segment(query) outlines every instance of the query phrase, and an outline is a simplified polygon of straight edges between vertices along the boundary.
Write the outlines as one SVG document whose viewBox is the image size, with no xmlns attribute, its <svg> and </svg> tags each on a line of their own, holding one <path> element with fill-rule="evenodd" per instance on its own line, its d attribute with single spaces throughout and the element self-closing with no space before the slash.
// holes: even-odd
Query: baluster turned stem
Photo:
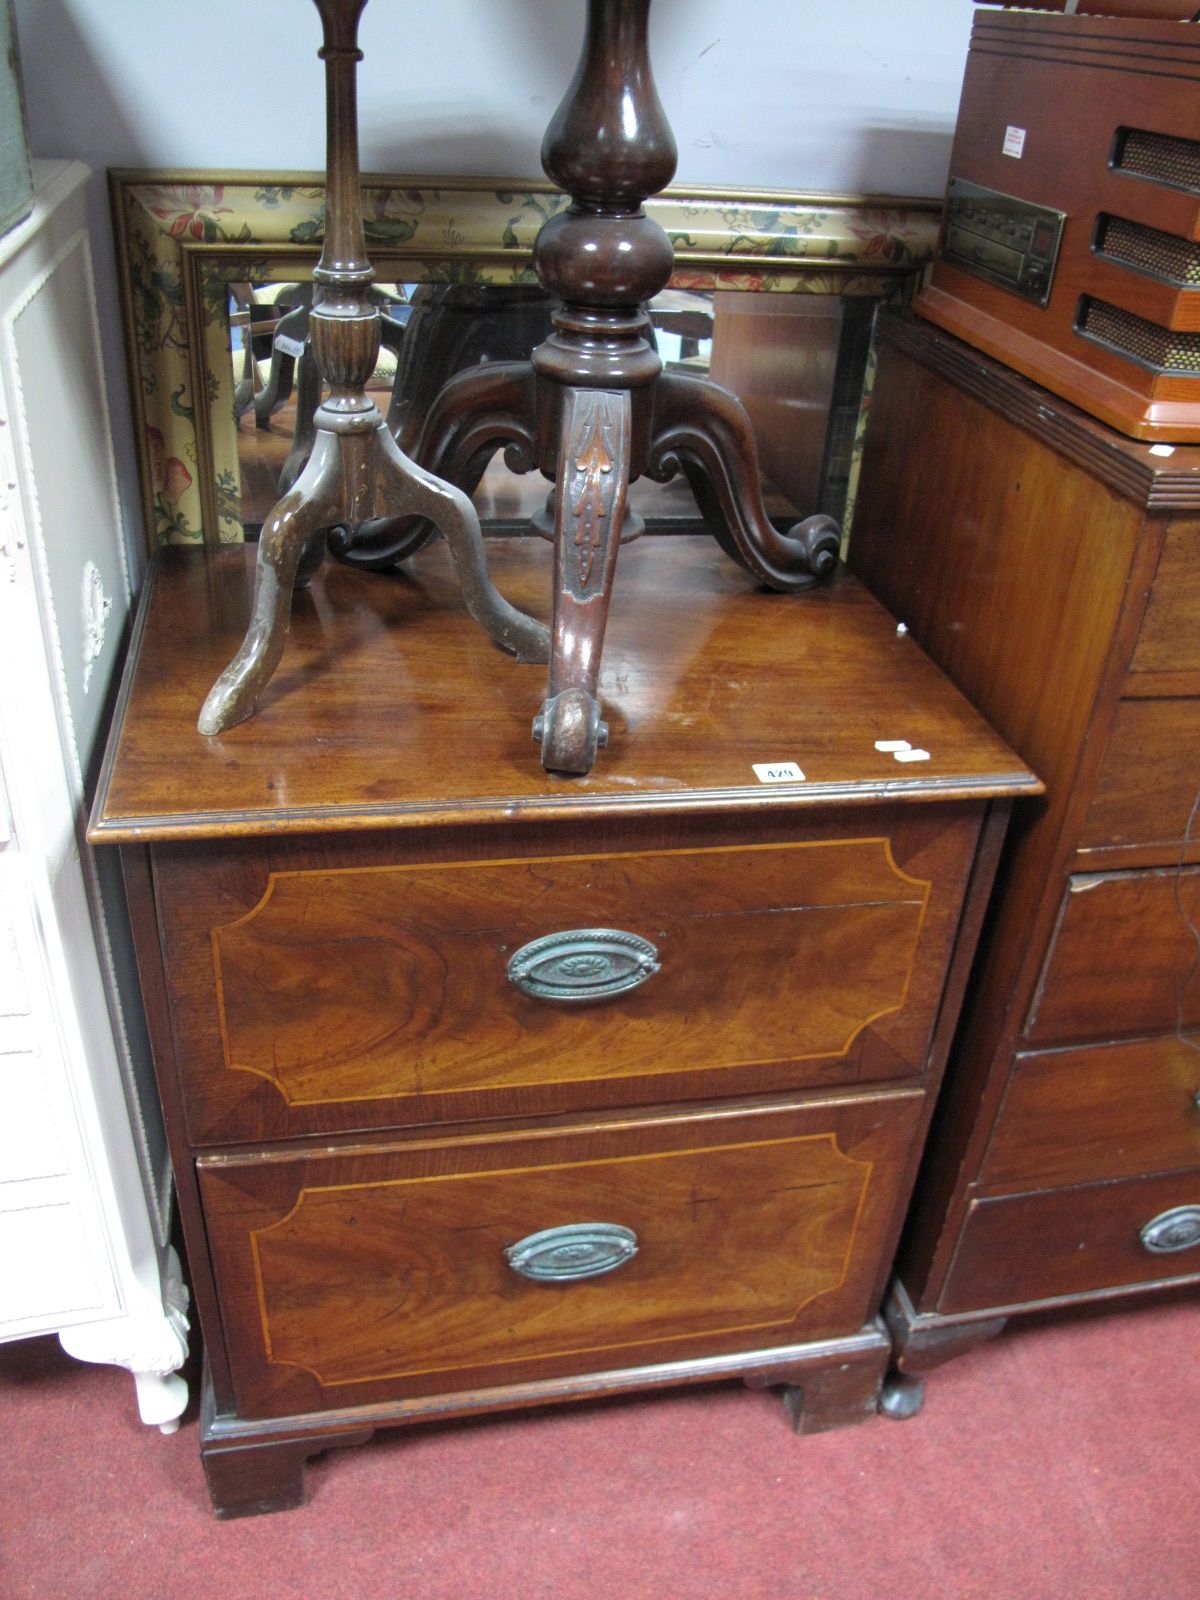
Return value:
<svg viewBox="0 0 1200 1600">
<path fill-rule="evenodd" d="M 563 301 L 553 317 L 555 332 L 533 353 L 541 469 L 556 480 L 553 533 L 556 550 L 551 663 L 546 695 L 532 728 L 548 771 L 585 774 L 608 733 L 597 698 L 599 666 L 629 483 L 647 469 L 653 414 L 653 388 L 663 365 L 650 339 L 646 303 L 668 283 L 673 263 L 672 243 L 659 224 L 646 215 L 641 202 L 667 184 L 675 170 L 676 146 L 655 88 L 648 57 L 648 0 L 589 0 L 587 33 L 575 75 L 547 130 L 541 151 L 544 169 L 571 197 L 572 205 L 543 224 L 533 250 L 539 280 Z"/>
<path fill-rule="evenodd" d="M 357 126 L 357 66 L 363 55 L 357 44 L 357 27 L 367 0 L 316 0 L 324 31 L 324 44 L 319 54 L 325 64 L 327 121 L 326 225 L 321 257 L 313 275 L 320 287 L 310 324 L 314 355 L 323 379 L 331 385 L 330 410 L 347 415 L 373 416 L 376 407 L 364 391 L 378 360 L 381 331 L 379 310 L 367 302 L 367 291 L 375 276 L 366 251 L 365 233 L 362 221 Z"/>
</svg>

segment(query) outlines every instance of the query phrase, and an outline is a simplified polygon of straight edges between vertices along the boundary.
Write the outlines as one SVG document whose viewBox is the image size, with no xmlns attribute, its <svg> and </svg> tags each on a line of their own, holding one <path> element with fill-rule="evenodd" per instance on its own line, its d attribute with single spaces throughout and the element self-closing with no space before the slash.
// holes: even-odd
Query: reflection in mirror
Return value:
<svg viewBox="0 0 1200 1600">
<path fill-rule="evenodd" d="M 666 369 L 704 374 L 736 393 L 747 410 L 756 434 L 767 512 L 781 529 L 818 510 L 843 518 L 867 354 L 874 301 L 823 294 L 668 288 L 649 305 L 657 347 Z M 537 286 L 392 282 L 374 286 L 371 296 L 382 312 L 382 346 L 369 390 L 403 449 L 413 448 L 431 400 L 452 375 L 482 362 L 522 360 L 549 334 L 556 301 Z M 248 537 L 255 537 L 275 502 L 301 472 L 312 443 L 312 416 L 322 397 L 307 339 L 312 282 L 230 284 L 229 301 L 243 520 Z M 527 531 L 529 516 L 545 504 L 548 482 L 537 473 L 516 475 L 497 452 L 473 495 L 486 532 Z M 643 477 L 631 487 L 630 506 L 654 532 L 696 528 L 700 514 L 682 473 L 663 485 Z"/>
</svg>

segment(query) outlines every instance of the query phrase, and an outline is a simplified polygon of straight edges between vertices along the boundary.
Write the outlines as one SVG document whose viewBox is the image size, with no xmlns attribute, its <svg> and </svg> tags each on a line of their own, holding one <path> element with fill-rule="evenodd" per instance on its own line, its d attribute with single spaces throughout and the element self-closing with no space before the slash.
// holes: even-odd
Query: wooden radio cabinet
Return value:
<svg viewBox="0 0 1200 1600">
<path fill-rule="evenodd" d="M 1046 780 L 1046 797 L 1016 812 L 906 1239 L 889 1310 L 902 1372 L 914 1376 L 1000 1328 L 1007 1315 L 1194 1282 L 1200 1277 L 1200 1001 L 1196 956 L 1200 879 L 1200 448 L 1156 449 L 1123 437 L 936 329 L 892 313 L 879 320 L 880 354 L 850 553 L 851 566 Z M 919 1395 L 901 1381 L 888 1397 L 896 1407 L 915 1406 Z"/>
<path fill-rule="evenodd" d="M 383 1425 L 732 1376 L 787 1389 L 802 1432 L 870 1415 L 891 1348 L 877 1316 L 1012 797 L 1040 784 L 853 578 L 799 601 L 762 596 L 707 537 L 644 537 L 623 555 L 601 686 L 613 732 L 605 767 L 583 781 L 550 780 L 531 759 L 519 710 L 541 670 L 503 659 L 465 615 L 444 549 L 403 582 L 333 566 L 298 601 L 289 649 L 254 721 L 213 739 L 197 734 L 194 712 L 245 623 L 254 549 L 161 553 L 144 597 L 90 834 L 121 847 L 207 1358 L 201 1446 L 217 1512 L 238 1515 L 301 1503 L 305 1458 Z M 540 540 L 493 541 L 491 561 L 504 594 L 535 608 L 549 578 Z"/>
<path fill-rule="evenodd" d="M 946 215 L 931 282 L 917 297 L 916 308 L 930 320 L 1126 434 L 1166 442 L 1200 443 L 1200 26 L 1145 17 L 1050 15 L 1008 9 L 982 11 L 975 18 L 951 160 Z"/>
</svg>

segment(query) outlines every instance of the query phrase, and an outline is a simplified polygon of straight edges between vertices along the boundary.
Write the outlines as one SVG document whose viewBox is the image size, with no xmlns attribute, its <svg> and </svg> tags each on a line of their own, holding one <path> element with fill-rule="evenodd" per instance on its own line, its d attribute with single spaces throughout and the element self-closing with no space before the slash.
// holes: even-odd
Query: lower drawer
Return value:
<svg viewBox="0 0 1200 1600">
<path fill-rule="evenodd" d="M 947 1313 L 1015 1306 L 1200 1275 L 1200 1173 L 1193 1172 L 974 1201 L 970 1208 L 938 1310 Z"/>
<path fill-rule="evenodd" d="M 923 1096 L 909 1091 L 709 1115 L 671 1116 L 462 1139 L 200 1158 L 200 1180 L 240 1414 L 263 1417 L 776 1346 L 856 1331 L 871 1314 L 899 1219 L 909 1155 Z"/>
<path fill-rule="evenodd" d="M 1032 1187 L 1105 1181 L 1200 1165 L 1200 1052 L 1172 1036 L 1018 1056 L 981 1173 L 981 1184 Z"/>
</svg>

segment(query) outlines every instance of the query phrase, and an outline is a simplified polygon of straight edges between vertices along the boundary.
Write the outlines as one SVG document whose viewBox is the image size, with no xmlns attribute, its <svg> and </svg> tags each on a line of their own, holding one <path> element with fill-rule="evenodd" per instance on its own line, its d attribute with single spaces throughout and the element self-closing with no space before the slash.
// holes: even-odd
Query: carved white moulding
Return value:
<svg viewBox="0 0 1200 1600">
<path fill-rule="evenodd" d="M 95 663 L 103 651 L 107 621 L 113 609 L 113 599 L 105 594 L 101 573 L 93 561 L 89 560 L 84 564 L 82 608 L 84 634 L 83 649 L 83 689 L 88 692 Z"/>
</svg>

